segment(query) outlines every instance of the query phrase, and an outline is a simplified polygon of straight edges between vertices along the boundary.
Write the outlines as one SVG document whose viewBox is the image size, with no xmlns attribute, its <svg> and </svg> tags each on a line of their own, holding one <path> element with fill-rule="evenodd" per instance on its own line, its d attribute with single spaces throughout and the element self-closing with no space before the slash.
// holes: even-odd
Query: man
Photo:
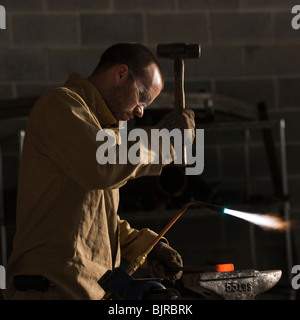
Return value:
<svg viewBox="0 0 300 320">
<path fill-rule="evenodd" d="M 100 165 L 96 160 L 96 151 L 99 145 L 96 139 L 97 132 L 105 128 L 111 128 L 118 131 L 118 121 L 127 121 L 135 116 L 142 117 L 145 109 L 159 94 L 163 87 L 163 74 L 158 62 L 148 49 L 138 43 L 123 43 L 112 46 L 104 52 L 96 69 L 88 79 L 76 74 L 71 74 L 63 87 L 54 89 L 42 96 L 33 107 L 28 122 L 24 143 L 19 178 L 17 209 L 17 225 L 12 254 L 7 267 L 7 289 L 3 292 L 5 299 L 102 299 L 104 292 L 97 282 L 105 272 L 119 266 L 121 256 L 131 262 L 150 244 L 157 234 L 149 229 L 136 230 L 118 216 L 119 188 L 130 179 L 145 175 L 159 175 L 164 165 L 158 164 L 112 164 Z M 147 259 L 148 267 L 153 276 L 174 280 L 180 276 L 180 272 L 174 271 L 174 267 L 182 266 L 182 260 L 179 254 L 164 240 L 155 247 Z M 176 112 L 164 117 L 158 126 L 170 129 L 177 127 L 181 129 L 194 128 L 193 113 L 186 112 Z"/>
</svg>

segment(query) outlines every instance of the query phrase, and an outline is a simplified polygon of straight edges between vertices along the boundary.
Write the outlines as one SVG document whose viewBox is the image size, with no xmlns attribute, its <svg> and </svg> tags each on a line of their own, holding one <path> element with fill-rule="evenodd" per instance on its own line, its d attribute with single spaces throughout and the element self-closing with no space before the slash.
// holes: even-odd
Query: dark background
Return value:
<svg viewBox="0 0 300 320">
<path fill-rule="evenodd" d="M 243 120 L 243 110 L 258 119 L 257 104 L 265 103 L 268 118 L 275 120 L 284 119 L 286 124 L 287 180 L 291 220 L 299 220 L 300 210 L 300 125 L 300 30 L 293 30 L 291 26 L 291 9 L 298 1 L 268 0 L 127 0 L 25 0 L 2 0 L 1 4 L 6 8 L 7 30 L 0 30 L 0 138 L 2 149 L 5 223 L 7 228 L 7 248 L 9 256 L 15 225 L 15 199 L 17 183 L 19 156 L 18 132 L 26 126 L 27 114 L 36 98 L 50 88 L 61 85 L 71 72 L 77 72 L 87 77 L 96 65 L 103 50 L 115 42 L 132 41 L 141 42 L 155 52 L 159 43 L 181 42 L 200 43 L 202 48 L 201 59 L 185 61 L 186 92 L 196 94 L 205 92 L 238 99 L 247 110 L 239 109 L 239 116 L 200 112 L 197 118 L 197 128 L 202 128 L 209 123 L 218 125 L 220 121 L 236 121 L 236 129 Z M 250 133 L 249 160 L 250 182 L 245 167 L 245 130 L 217 131 L 205 130 L 205 156 L 204 172 L 200 176 L 184 177 L 179 170 L 165 172 L 164 179 L 147 178 L 128 183 L 121 191 L 120 215 L 130 221 L 134 227 L 149 227 L 158 232 L 171 217 L 187 200 L 194 199 L 237 207 L 244 207 L 255 212 L 282 211 L 283 201 L 276 193 L 262 131 L 254 128 Z M 300 244 L 299 230 L 291 230 L 292 257 L 287 254 L 286 234 L 267 232 L 242 221 L 203 210 L 190 209 L 166 235 L 172 245 L 179 250 L 183 257 L 186 265 L 197 265 L 234 262 L 236 269 L 283 269 L 282 285 L 290 289 L 291 265 L 299 264 Z M 164 92 L 172 92 L 174 86 L 172 60 L 161 60 L 166 76 L 166 86 Z M 271 134 L 276 153 L 274 159 L 280 159 L 278 139 L 279 132 L 276 126 Z M 153 123 L 161 115 L 149 110 L 145 117 L 145 124 Z M 191 100 L 187 96 L 187 109 Z"/>
</svg>

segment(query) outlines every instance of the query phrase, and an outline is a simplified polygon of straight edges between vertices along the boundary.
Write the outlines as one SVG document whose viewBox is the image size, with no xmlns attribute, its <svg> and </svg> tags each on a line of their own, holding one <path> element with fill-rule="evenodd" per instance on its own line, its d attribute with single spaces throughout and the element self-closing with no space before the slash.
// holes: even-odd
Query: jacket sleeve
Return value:
<svg viewBox="0 0 300 320">
<path fill-rule="evenodd" d="M 88 190 L 112 188 L 117 188 L 123 185 L 130 179 L 145 175 L 160 175 L 163 165 L 159 164 L 144 164 L 140 163 L 134 164 L 129 163 L 123 164 L 99 164 L 96 159 L 96 153 L 100 143 L 102 142 L 96 141 L 97 134 L 101 127 L 95 116 L 81 98 L 71 91 L 62 91 L 46 96 L 39 104 L 39 108 L 33 108 L 31 119 L 31 128 L 33 127 L 32 137 L 39 146 L 44 152 L 47 157 L 51 158 L 54 162 L 65 174 L 73 179 L 84 188 Z"/>
</svg>

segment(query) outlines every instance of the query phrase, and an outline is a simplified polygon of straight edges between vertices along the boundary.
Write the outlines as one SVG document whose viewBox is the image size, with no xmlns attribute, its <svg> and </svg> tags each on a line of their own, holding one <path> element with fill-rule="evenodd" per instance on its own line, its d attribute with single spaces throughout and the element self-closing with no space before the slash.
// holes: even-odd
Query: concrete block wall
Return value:
<svg viewBox="0 0 300 320">
<path fill-rule="evenodd" d="M 300 30 L 293 30 L 291 26 L 291 8 L 298 2 L 290 0 L 128 0 L 1 0 L 0 4 L 6 8 L 7 28 L 0 31 L 0 100 L 41 94 L 47 89 L 62 84 L 70 72 L 78 72 L 87 76 L 96 65 L 102 52 L 107 46 L 120 41 L 135 41 L 143 43 L 155 51 L 158 43 L 181 42 L 196 42 L 202 45 L 202 55 L 200 60 L 186 60 L 186 91 L 205 90 L 239 99 L 251 103 L 266 102 L 272 119 L 286 119 L 287 150 L 289 185 L 291 195 L 292 217 L 300 219 L 300 199 L 299 195 L 300 183 L 300 112 Z M 205 166 L 203 177 L 209 181 L 220 180 L 230 181 L 231 188 L 239 188 L 245 184 L 242 160 L 236 163 L 232 160 L 242 157 L 243 136 L 230 135 L 226 140 L 223 135 L 214 134 L 206 137 Z M 255 133 L 251 148 L 251 161 L 253 176 L 253 188 L 263 192 L 270 187 L 270 177 L 260 136 Z M 171 61 L 161 60 L 167 79 L 166 89 L 172 88 L 173 75 Z M 213 169 L 209 164 L 214 164 Z"/>
</svg>

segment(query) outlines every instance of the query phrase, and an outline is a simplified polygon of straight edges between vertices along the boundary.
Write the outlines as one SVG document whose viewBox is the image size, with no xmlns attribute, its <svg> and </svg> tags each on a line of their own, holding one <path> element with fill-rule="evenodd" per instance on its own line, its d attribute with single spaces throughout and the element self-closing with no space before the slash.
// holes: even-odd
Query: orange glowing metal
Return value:
<svg viewBox="0 0 300 320">
<path fill-rule="evenodd" d="M 231 263 L 227 264 L 217 264 L 216 267 L 216 271 L 219 272 L 229 272 L 234 271 L 234 265 Z"/>
</svg>

